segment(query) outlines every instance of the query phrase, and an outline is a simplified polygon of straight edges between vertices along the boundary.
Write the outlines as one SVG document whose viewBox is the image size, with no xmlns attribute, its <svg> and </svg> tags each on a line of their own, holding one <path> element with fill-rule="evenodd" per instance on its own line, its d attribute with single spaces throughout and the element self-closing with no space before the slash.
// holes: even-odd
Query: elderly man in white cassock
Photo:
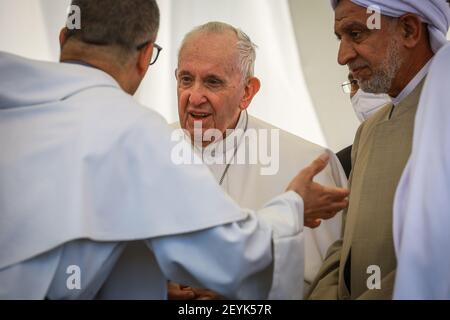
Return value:
<svg viewBox="0 0 450 320">
<path fill-rule="evenodd" d="M 258 209 L 269 199 L 282 192 L 293 175 L 326 150 L 321 147 L 294 135 L 279 129 L 248 114 L 247 109 L 260 88 L 260 81 L 253 75 L 256 56 L 255 46 L 246 34 L 233 26 L 220 22 L 210 22 L 196 28 L 186 35 L 179 51 L 176 75 L 178 87 L 178 107 L 180 122 L 173 125 L 185 129 L 188 140 L 193 143 L 195 152 L 202 156 L 220 186 L 240 205 L 247 208 Z M 329 246 L 341 236 L 341 214 L 337 214 L 334 218 L 322 222 L 317 229 L 304 229 L 305 253 L 297 257 L 291 256 L 301 262 L 298 267 L 304 269 L 306 290 L 317 273 Z M 347 181 L 344 173 L 336 157 L 330 151 L 331 159 L 329 165 L 314 180 L 324 185 L 345 187 Z M 177 292 L 176 284 L 171 284 L 169 294 L 174 298 L 206 298 L 203 290 L 187 288 Z M 297 290 L 302 293 L 300 286 Z"/>
<path fill-rule="evenodd" d="M 347 65 L 363 91 L 371 93 L 387 93 L 393 101 L 382 108 L 359 127 L 352 149 L 352 170 L 349 182 L 350 189 L 349 206 L 344 213 L 345 225 L 343 239 L 332 246 L 308 296 L 312 299 L 391 299 L 397 268 L 392 229 L 394 193 L 411 152 L 415 115 L 426 76 L 433 57 L 447 42 L 446 37 L 450 22 L 450 9 L 446 0 L 331 0 L 335 14 L 335 33 L 340 41 L 338 61 L 341 65 Z"/>
<path fill-rule="evenodd" d="M 299 298 L 302 282 L 303 225 L 317 226 L 317 219 L 330 218 L 347 205 L 348 190 L 322 186 L 312 181 L 314 175 L 326 166 L 327 156 L 318 159 L 295 178 L 284 193 L 270 201 L 258 212 L 239 208 L 219 187 L 207 167 L 201 164 L 195 166 L 176 163 L 171 154 L 176 146 L 170 139 L 171 129 L 159 115 L 137 103 L 132 97 L 149 68 L 156 60 L 159 49 L 155 42 L 159 25 L 159 10 L 155 0 L 73 0 L 82 13 L 81 29 L 63 29 L 60 36 L 62 50 L 59 64 L 35 61 L 0 52 L 0 299 L 101 299 L 132 298 L 163 299 L 167 297 L 167 278 L 193 286 L 208 287 L 228 298 Z"/>
<path fill-rule="evenodd" d="M 448 248 L 450 241 L 450 160 L 449 156 L 450 144 L 450 45 L 446 45 L 436 56 L 432 64 L 424 87 L 415 122 L 415 128 L 412 153 L 397 189 L 394 211 L 394 235 L 398 264 L 394 295 L 394 299 L 450 299 L 450 254 Z"/>
</svg>

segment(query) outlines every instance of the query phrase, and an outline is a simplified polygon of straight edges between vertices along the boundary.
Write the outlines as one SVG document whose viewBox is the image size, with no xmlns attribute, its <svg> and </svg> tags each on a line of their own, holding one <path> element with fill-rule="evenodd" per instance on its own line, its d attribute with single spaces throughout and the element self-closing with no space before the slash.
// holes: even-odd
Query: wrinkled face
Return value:
<svg viewBox="0 0 450 320">
<path fill-rule="evenodd" d="M 178 68 L 176 72 L 177 84 L 179 118 L 181 127 L 188 130 L 193 138 L 194 121 L 201 122 L 203 131 L 212 128 L 218 129 L 224 134 L 226 130 L 235 128 L 241 111 L 246 108 L 244 100 L 245 88 L 240 69 L 237 48 L 237 36 L 231 32 L 220 34 L 199 33 L 190 38 L 181 51 L 179 57 Z"/>
<path fill-rule="evenodd" d="M 335 32 L 340 42 L 338 57 L 339 64 L 348 66 L 353 77 L 357 80 L 360 87 L 363 91 L 371 93 L 388 93 L 391 88 L 394 81 L 402 64 L 400 38 L 394 20 L 381 15 L 381 29 L 376 29 L 370 30 L 367 24 L 369 17 L 373 14 L 367 13 L 367 9 L 354 4 L 349 0 L 341 0 L 335 11 Z"/>
</svg>

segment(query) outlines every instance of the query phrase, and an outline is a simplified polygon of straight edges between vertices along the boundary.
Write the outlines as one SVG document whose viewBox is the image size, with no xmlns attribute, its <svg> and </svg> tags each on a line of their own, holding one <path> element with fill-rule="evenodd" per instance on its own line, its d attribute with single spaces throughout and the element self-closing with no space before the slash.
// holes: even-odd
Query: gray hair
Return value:
<svg viewBox="0 0 450 320">
<path fill-rule="evenodd" d="M 242 79 L 245 80 L 254 76 L 254 69 L 256 57 L 256 50 L 257 46 L 253 43 L 248 35 L 241 30 L 223 22 L 209 22 L 195 28 L 186 35 L 183 40 L 178 55 L 178 60 L 180 57 L 180 53 L 186 44 L 192 37 L 201 33 L 206 33 L 221 34 L 227 31 L 235 32 L 237 39 L 236 45 L 239 57 L 239 67 L 242 75 Z"/>
<path fill-rule="evenodd" d="M 72 37 L 86 44 L 102 46 L 116 46 L 127 51 L 133 50 L 138 46 L 148 41 L 153 43 L 156 39 L 159 27 L 160 18 L 160 14 L 158 6 L 155 0 L 73 0 L 71 4 L 80 7 L 81 17 L 81 29 L 66 30 L 66 38 Z"/>
</svg>

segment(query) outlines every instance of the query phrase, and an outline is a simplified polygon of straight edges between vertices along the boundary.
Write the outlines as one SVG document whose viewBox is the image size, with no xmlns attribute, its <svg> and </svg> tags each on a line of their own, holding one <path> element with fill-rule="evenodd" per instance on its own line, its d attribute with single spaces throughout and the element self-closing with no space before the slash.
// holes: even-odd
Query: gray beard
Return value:
<svg viewBox="0 0 450 320">
<path fill-rule="evenodd" d="M 388 93 L 392 86 L 393 81 L 399 70 L 403 62 L 403 60 L 400 54 L 399 45 L 393 39 L 389 47 L 387 56 L 378 70 L 374 70 L 371 78 L 367 80 L 358 80 L 358 84 L 362 90 L 368 93 L 372 93 L 376 94 L 381 93 Z"/>
</svg>

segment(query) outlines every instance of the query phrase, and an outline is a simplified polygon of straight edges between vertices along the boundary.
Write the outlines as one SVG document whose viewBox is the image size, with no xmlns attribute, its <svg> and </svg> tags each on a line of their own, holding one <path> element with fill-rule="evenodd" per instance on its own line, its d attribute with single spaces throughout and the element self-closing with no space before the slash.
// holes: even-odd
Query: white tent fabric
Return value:
<svg viewBox="0 0 450 320">
<path fill-rule="evenodd" d="M 195 26 L 214 20 L 224 21 L 240 28 L 247 33 L 258 46 L 256 69 L 256 75 L 262 80 L 262 89 L 258 94 L 249 109 L 250 113 L 277 126 L 321 145 L 327 146 L 304 79 L 290 14 L 288 0 L 182 0 L 157 0 L 161 11 L 161 27 L 157 43 L 164 47 L 159 61 L 152 67 L 136 96 L 143 104 L 154 108 L 170 122 L 178 120 L 177 111 L 176 88 L 174 73 L 177 63 L 177 51 L 183 35 Z M 1 0 L 0 5 L 0 50 L 10 52 L 37 59 L 57 61 L 59 52 L 58 37 L 59 30 L 65 22 L 65 12 L 71 0 L 37 0 L 29 1 Z"/>
</svg>

